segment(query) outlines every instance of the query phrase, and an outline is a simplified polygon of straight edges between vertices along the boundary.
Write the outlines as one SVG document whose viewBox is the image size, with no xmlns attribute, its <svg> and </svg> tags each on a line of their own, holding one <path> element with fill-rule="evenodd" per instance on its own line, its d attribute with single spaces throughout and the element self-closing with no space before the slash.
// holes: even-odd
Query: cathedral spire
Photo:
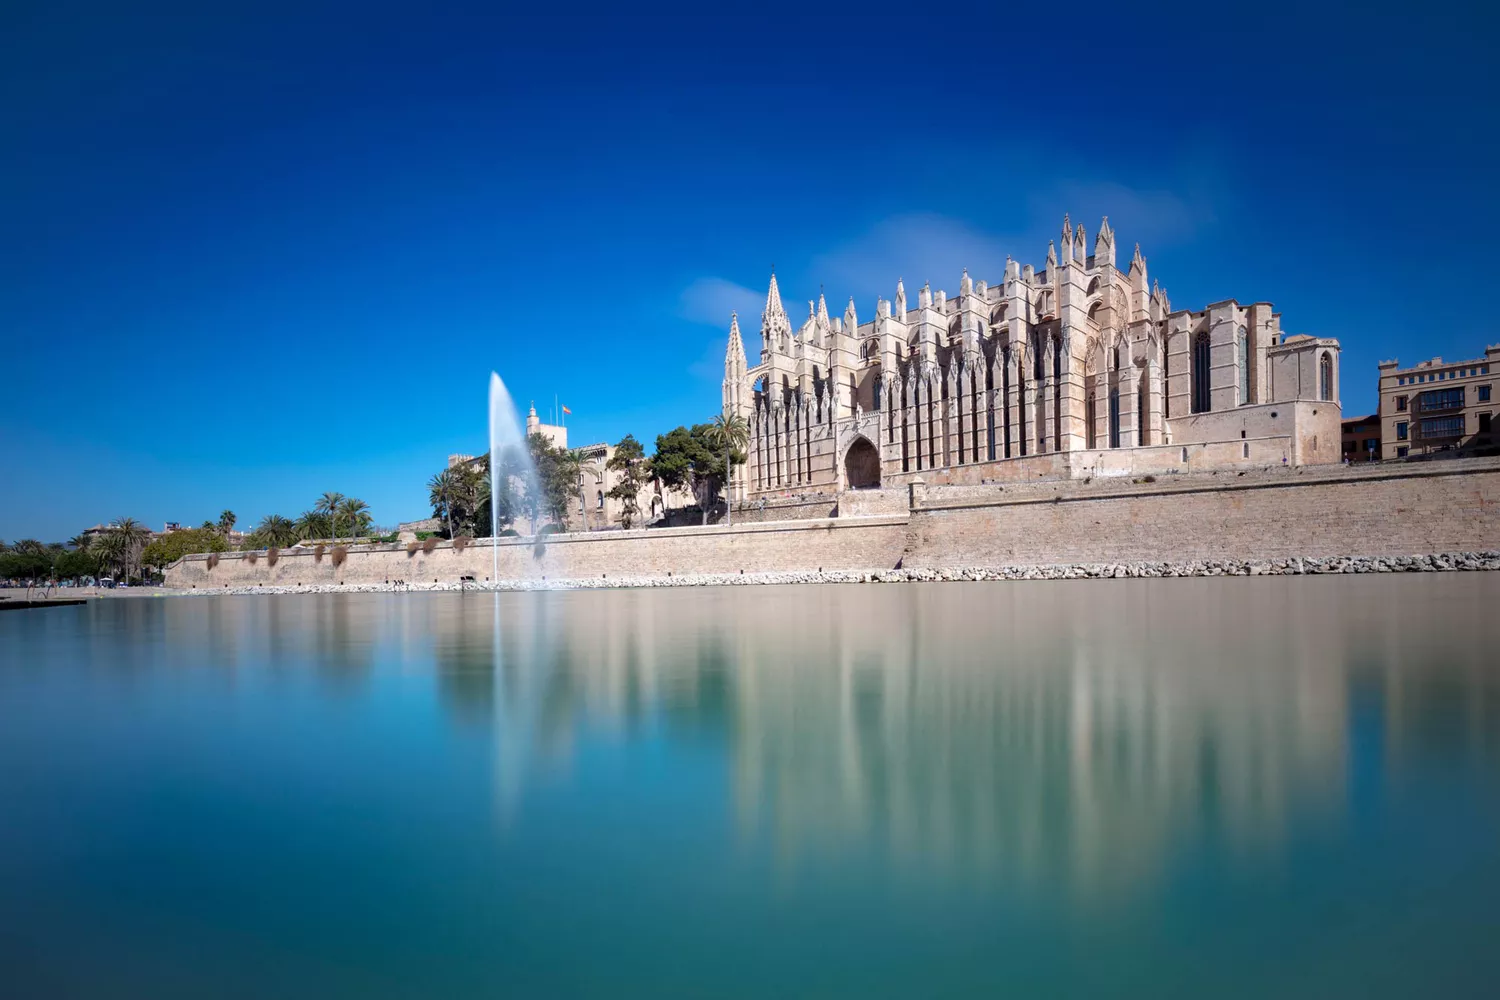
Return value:
<svg viewBox="0 0 1500 1000">
<path fill-rule="evenodd" d="M 737 320 L 737 313 L 732 311 L 728 345 L 726 353 L 726 371 L 734 364 L 739 364 L 739 370 L 743 371 L 748 367 L 741 334 Z"/>
<path fill-rule="evenodd" d="M 1054 241 L 1049 241 L 1049 247 L 1046 260 L 1049 272 L 1055 269 L 1058 263 L 1058 257 L 1056 249 L 1056 245 Z"/>
<path fill-rule="evenodd" d="M 763 348 L 763 353 L 776 352 L 786 353 L 789 347 L 788 342 L 791 332 L 790 321 L 783 306 L 776 277 L 773 269 L 771 274 L 765 310 L 762 315 L 761 333 Z"/>
<path fill-rule="evenodd" d="M 1064 262 L 1072 261 L 1073 254 L 1073 232 L 1070 217 L 1066 212 L 1062 225 L 1061 246 L 1061 257 Z"/>
<path fill-rule="evenodd" d="M 895 300 L 895 314 L 897 319 L 902 322 L 905 322 L 907 300 L 903 280 L 898 278 Z"/>
<path fill-rule="evenodd" d="M 973 290 L 973 284 L 966 267 L 964 267 L 960 284 L 960 295 L 965 296 L 972 294 Z"/>
<path fill-rule="evenodd" d="M 1086 256 L 1086 236 L 1084 227 L 1081 223 L 1077 226 L 1073 249 L 1073 254 L 1074 260 L 1080 263 L 1085 262 Z"/>
<path fill-rule="evenodd" d="M 858 337 L 858 319 L 853 296 L 851 295 L 849 302 L 844 315 L 844 323 L 845 331 L 850 337 Z"/>
</svg>

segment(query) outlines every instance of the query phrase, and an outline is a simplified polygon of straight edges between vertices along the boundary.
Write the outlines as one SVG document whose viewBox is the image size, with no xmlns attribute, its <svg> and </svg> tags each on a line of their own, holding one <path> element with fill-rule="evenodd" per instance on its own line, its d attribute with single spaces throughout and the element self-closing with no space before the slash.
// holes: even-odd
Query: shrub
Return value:
<svg viewBox="0 0 1500 1000">
<path fill-rule="evenodd" d="M 538 532 L 539 536 L 556 533 L 560 533 L 564 531 L 563 527 L 554 523 L 549 523 L 541 528 Z"/>
<path fill-rule="evenodd" d="M 409 557 L 414 555 L 420 546 L 419 542 L 415 540 L 407 542 L 406 551 Z"/>
<path fill-rule="evenodd" d="M 461 535 L 453 539 L 453 547 L 456 552 L 463 552 L 473 540 L 470 536 Z"/>
<path fill-rule="evenodd" d="M 278 547 L 273 546 L 268 549 L 267 556 L 267 560 L 268 566 L 274 566 L 279 559 L 280 551 Z"/>
<path fill-rule="evenodd" d="M 429 554 L 434 551 L 438 543 L 438 538 L 434 535 L 430 535 L 421 541 L 421 547 L 423 552 Z"/>
<path fill-rule="evenodd" d="M 520 537 L 520 533 L 514 528 L 506 528 L 499 533 L 499 537 Z"/>
<path fill-rule="evenodd" d="M 210 554 L 207 560 L 207 567 L 210 571 L 217 566 L 220 558 L 218 553 L 215 552 Z"/>
<path fill-rule="evenodd" d="M 331 552 L 331 556 L 332 564 L 336 567 L 341 566 L 347 558 L 348 550 L 342 545 L 335 545 Z"/>
<path fill-rule="evenodd" d="M 252 550 L 247 553 L 245 557 L 250 565 L 256 565 L 258 561 L 258 551 Z"/>
<path fill-rule="evenodd" d="M 417 531 L 416 536 L 419 541 L 425 541 L 436 536 L 437 532 L 425 531 Z"/>
<path fill-rule="evenodd" d="M 1154 475 L 1146 475 L 1142 480 L 1142 482 L 1147 483 L 1155 483 L 1157 480 Z"/>
<path fill-rule="evenodd" d="M 315 562 L 320 563 L 321 562 L 326 550 L 326 546 L 320 542 L 314 548 Z"/>
</svg>

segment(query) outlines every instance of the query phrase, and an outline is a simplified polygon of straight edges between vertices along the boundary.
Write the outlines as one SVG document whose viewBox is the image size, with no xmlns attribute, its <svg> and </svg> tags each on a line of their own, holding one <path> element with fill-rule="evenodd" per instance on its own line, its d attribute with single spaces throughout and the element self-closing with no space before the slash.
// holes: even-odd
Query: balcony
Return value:
<svg viewBox="0 0 1500 1000">
<path fill-rule="evenodd" d="M 1415 410 L 1424 415 L 1436 414 L 1462 410 L 1465 404 L 1465 392 L 1463 387 L 1435 390 L 1423 392 L 1417 397 Z"/>
</svg>

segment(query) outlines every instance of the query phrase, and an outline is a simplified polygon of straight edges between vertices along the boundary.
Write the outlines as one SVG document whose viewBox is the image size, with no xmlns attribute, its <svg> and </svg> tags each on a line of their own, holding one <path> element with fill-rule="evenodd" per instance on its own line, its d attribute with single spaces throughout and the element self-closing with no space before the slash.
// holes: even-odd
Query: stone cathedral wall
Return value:
<svg viewBox="0 0 1500 1000">
<path fill-rule="evenodd" d="M 899 507 L 901 491 L 889 489 L 840 497 L 841 517 L 697 527 L 548 536 L 541 547 L 526 539 L 501 539 L 495 547 L 501 579 L 579 579 L 838 570 L 925 569 L 1101 563 L 1346 556 L 1381 556 L 1500 550 L 1500 458 L 1390 466 L 1292 468 L 1169 477 L 1163 481 L 1097 479 L 998 485 L 913 483 L 915 507 Z M 483 539 L 460 551 L 444 542 L 428 553 L 398 545 L 354 548 L 340 567 L 329 553 L 318 559 L 310 551 L 284 550 L 273 567 L 265 554 L 225 553 L 211 567 L 207 556 L 188 556 L 167 569 L 167 586 L 186 589 L 355 583 L 455 581 L 465 574 L 483 582 L 492 574 L 492 546 Z"/>
</svg>

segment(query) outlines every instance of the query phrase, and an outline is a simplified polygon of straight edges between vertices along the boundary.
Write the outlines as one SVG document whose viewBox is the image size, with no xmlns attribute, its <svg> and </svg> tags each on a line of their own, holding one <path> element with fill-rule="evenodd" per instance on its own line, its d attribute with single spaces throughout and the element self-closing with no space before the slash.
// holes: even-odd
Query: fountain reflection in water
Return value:
<svg viewBox="0 0 1500 1000">
<path fill-rule="evenodd" d="M 492 568 L 491 585 L 499 585 L 498 556 L 499 514 L 502 497 L 515 494 L 518 489 L 530 496 L 536 495 L 537 487 L 536 473 L 514 402 L 498 373 L 491 372 L 489 388 L 489 449 Z"/>
</svg>

